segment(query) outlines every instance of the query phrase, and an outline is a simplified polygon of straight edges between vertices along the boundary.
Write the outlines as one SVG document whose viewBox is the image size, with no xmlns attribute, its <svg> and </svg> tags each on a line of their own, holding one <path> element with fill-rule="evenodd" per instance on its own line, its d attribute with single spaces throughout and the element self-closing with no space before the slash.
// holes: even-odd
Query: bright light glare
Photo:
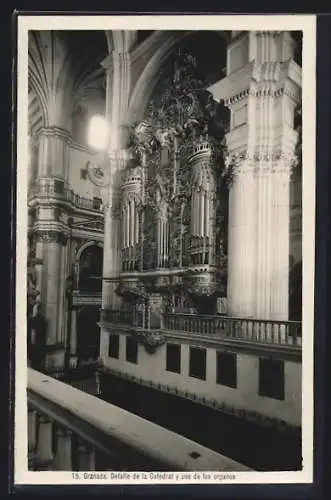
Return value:
<svg viewBox="0 0 331 500">
<path fill-rule="evenodd" d="M 88 144 L 93 148 L 99 150 L 104 150 L 107 148 L 108 138 L 108 128 L 107 123 L 104 117 L 100 115 L 97 115 L 92 117 L 90 122 L 88 134 Z"/>
</svg>

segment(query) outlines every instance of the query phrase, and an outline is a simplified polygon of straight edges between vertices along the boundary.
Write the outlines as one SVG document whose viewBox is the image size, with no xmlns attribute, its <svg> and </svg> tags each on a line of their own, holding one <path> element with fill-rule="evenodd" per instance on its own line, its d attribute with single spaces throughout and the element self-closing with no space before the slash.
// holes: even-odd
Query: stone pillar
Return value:
<svg viewBox="0 0 331 500">
<path fill-rule="evenodd" d="M 122 169 L 126 166 L 127 159 L 125 130 L 130 89 L 130 37 L 127 37 L 126 32 L 118 31 L 116 41 L 122 40 L 122 47 L 120 51 L 115 47 L 103 63 L 106 73 L 106 117 L 109 124 L 110 132 L 108 153 L 109 159 L 109 185 L 103 191 L 103 201 L 105 209 L 104 232 L 103 284 L 102 293 L 102 309 L 119 309 L 121 305 L 121 298 L 115 293 L 119 283 L 119 277 L 121 270 L 121 228 L 120 205 Z M 108 352 L 102 352 L 102 346 L 108 345 L 108 332 L 101 328 L 100 335 L 100 357 L 107 360 Z M 131 216 L 130 211 L 127 215 Z"/>
<path fill-rule="evenodd" d="M 74 357 L 77 353 L 77 309 L 73 309 L 71 315 L 71 330 L 70 355 Z"/>
<path fill-rule="evenodd" d="M 295 106 L 300 102 L 301 86 L 301 70 L 292 58 L 294 53 L 294 41 L 288 32 L 247 32 L 232 40 L 228 48 L 227 77 L 210 88 L 216 100 L 223 99 L 231 112 L 230 131 L 227 136 L 228 158 L 228 173 L 232 180 L 229 196 L 228 299 L 228 315 L 284 321 L 288 319 L 289 231 L 290 211 L 289 184 L 297 136 L 293 128 Z"/>
<path fill-rule="evenodd" d="M 64 293 L 63 272 L 63 248 L 67 243 L 67 235 L 62 232 L 60 227 L 57 231 L 54 225 L 50 223 L 44 224 L 39 220 L 36 225 L 36 233 L 38 242 L 42 247 L 43 262 L 42 267 L 42 273 L 40 273 L 41 297 L 42 309 L 47 321 L 47 328 L 46 345 L 53 345 L 62 343 L 63 320 L 59 321 L 63 316 L 63 306 L 62 301 Z"/>
<path fill-rule="evenodd" d="M 41 415 L 39 418 L 39 423 L 37 444 L 36 459 L 36 466 L 37 470 L 51 470 L 52 460 L 53 462 L 52 441 L 52 422 L 45 416 Z"/>
<path fill-rule="evenodd" d="M 56 446 L 56 452 L 54 460 L 54 469 L 60 471 L 72 471 L 72 434 L 70 430 L 63 428 L 59 428 L 56 432 L 57 441 Z"/>
<path fill-rule="evenodd" d="M 102 309 L 117 309 L 120 307 L 121 301 L 120 297 L 116 294 L 116 289 L 118 285 L 121 268 L 121 252 L 120 229 L 120 217 L 119 210 L 116 210 L 116 206 L 117 200 L 110 193 L 111 200 L 109 205 L 105 205 L 105 217 L 104 248 L 103 271 L 102 307 Z"/>
<path fill-rule="evenodd" d="M 80 443 L 78 447 L 78 464 L 79 471 L 95 471 L 95 450 L 94 450 L 88 445 L 84 443 Z"/>
<path fill-rule="evenodd" d="M 32 408 L 28 408 L 28 450 L 29 454 L 34 454 L 36 449 L 37 439 L 37 415 L 36 411 Z"/>
<path fill-rule="evenodd" d="M 108 149 L 110 176 L 110 185 L 103 191 L 105 211 L 105 228 L 104 243 L 102 308 L 119 308 L 121 299 L 115 293 L 121 268 L 121 232 L 120 199 L 121 173 L 125 166 L 127 161 L 125 128 L 130 88 L 130 51 L 131 38 L 127 36 L 125 32 L 118 31 L 118 40 L 122 40 L 123 46 L 121 52 L 114 48 L 113 52 L 102 62 L 106 72 L 106 116 L 110 129 L 109 147 Z M 132 214 L 130 208 L 127 207 L 130 226 L 132 222 L 131 218 Z M 129 234 L 129 238 L 134 237 L 133 233 Z"/>
<path fill-rule="evenodd" d="M 69 156 L 68 147 L 69 133 L 62 129 L 57 127 L 50 127 L 48 128 L 43 128 L 39 135 L 38 175 L 40 177 L 55 178 L 67 181 L 69 172 Z"/>
<path fill-rule="evenodd" d="M 69 166 L 69 157 L 68 146 L 69 134 L 61 128 L 54 126 L 40 130 L 38 140 L 39 144 L 38 151 L 36 186 L 37 187 L 35 200 L 37 216 L 33 228 L 37 238 L 36 256 L 43 261 L 37 270 L 37 286 L 40 290 L 41 294 L 42 313 L 46 320 L 46 348 L 48 352 L 46 359 L 46 369 L 61 368 L 64 362 L 64 356 L 63 347 L 66 323 L 65 312 L 65 282 L 67 274 L 68 260 L 68 251 L 67 247 L 68 233 L 67 201 Z M 58 101 L 57 109 L 62 109 L 62 104 Z M 52 346 L 50 350 L 47 346 Z"/>
</svg>

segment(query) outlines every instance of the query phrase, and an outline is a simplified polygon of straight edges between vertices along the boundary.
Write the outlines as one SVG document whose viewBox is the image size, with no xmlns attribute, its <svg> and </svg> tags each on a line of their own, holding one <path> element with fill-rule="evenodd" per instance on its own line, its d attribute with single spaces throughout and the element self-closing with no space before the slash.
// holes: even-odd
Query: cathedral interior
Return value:
<svg viewBox="0 0 331 500">
<path fill-rule="evenodd" d="M 64 397 L 73 387 L 91 398 L 115 406 L 191 440 L 233 461 L 232 468 L 248 467 L 253 470 L 299 470 L 301 466 L 301 345 L 302 231 L 301 122 L 301 32 L 215 31 L 31 31 L 29 35 L 28 100 L 29 104 L 27 349 L 31 381 L 28 386 L 29 422 L 29 467 L 70 469 L 85 460 L 83 470 L 105 470 L 105 450 L 87 454 L 73 453 L 69 461 L 63 450 L 69 435 L 49 430 L 50 415 L 37 376 L 50 377 L 53 384 L 62 383 Z M 33 419 L 40 419 L 39 433 L 58 435 L 59 448 L 47 446 L 47 438 L 35 438 Z M 129 471 L 128 459 L 120 468 Z"/>
</svg>

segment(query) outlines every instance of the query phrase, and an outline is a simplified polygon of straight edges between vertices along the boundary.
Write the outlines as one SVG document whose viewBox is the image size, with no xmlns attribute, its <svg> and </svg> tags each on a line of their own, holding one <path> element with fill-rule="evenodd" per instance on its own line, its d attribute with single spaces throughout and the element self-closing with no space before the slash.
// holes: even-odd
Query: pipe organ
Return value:
<svg viewBox="0 0 331 500">
<path fill-rule="evenodd" d="M 140 196 L 141 190 L 141 169 L 137 168 L 125 173 L 122 186 L 122 271 L 139 271 L 140 249 L 140 237 L 141 229 L 140 214 L 141 200 Z"/>
<path fill-rule="evenodd" d="M 219 253 L 224 246 L 226 227 L 218 225 L 219 215 L 224 221 L 226 214 L 219 214 L 219 206 L 227 207 L 227 203 L 218 203 L 219 197 L 227 198 L 227 191 L 221 183 L 222 156 L 221 139 L 209 132 L 203 103 L 197 93 L 186 93 L 184 80 L 189 73 L 183 72 L 183 81 L 175 86 L 170 85 L 162 105 L 162 110 L 155 110 L 134 128 L 131 147 L 132 157 L 123 173 L 122 188 L 122 261 L 121 290 L 131 288 L 132 295 L 138 298 L 155 295 L 153 304 L 159 301 L 159 294 L 166 296 L 166 303 L 191 302 L 193 309 L 198 309 L 205 299 L 209 298 L 209 305 L 202 312 L 212 311 L 211 303 L 216 304 L 216 297 L 223 294 L 225 284 L 220 279 L 220 262 Z M 178 300 L 179 293 L 183 300 Z M 182 91 L 183 97 L 177 95 Z M 178 93 L 171 97 L 172 92 Z"/>
</svg>

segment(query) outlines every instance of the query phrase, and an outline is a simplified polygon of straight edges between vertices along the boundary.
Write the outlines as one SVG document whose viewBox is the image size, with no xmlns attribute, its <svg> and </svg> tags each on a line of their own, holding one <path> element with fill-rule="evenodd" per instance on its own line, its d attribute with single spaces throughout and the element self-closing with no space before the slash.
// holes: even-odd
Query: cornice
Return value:
<svg viewBox="0 0 331 500">
<path fill-rule="evenodd" d="M 283 63 L 277 62 L 258 63 L 254 60 L 238 70 L 212 85 L 208 89 L 217 101 L 224 100 L 226 105 L 230 106 L 233 104 L 246 99 L 250 96 L 257 97 L 269 96 L 277 98 L 286 95 L 299 103 L 301 95 L 301 68 L 292 59 Z"/>
<path fill-rule="evenodd" d="M 41 136 L 57 136 L 62 138 L 67 141 L 71 140 L 70 139 L 70 133 L 66 130 L 62 128 L 55 126 L 51 126 L 49 127 L 45 127 L 41 128 L 38 135 Z"/>
</svg>

